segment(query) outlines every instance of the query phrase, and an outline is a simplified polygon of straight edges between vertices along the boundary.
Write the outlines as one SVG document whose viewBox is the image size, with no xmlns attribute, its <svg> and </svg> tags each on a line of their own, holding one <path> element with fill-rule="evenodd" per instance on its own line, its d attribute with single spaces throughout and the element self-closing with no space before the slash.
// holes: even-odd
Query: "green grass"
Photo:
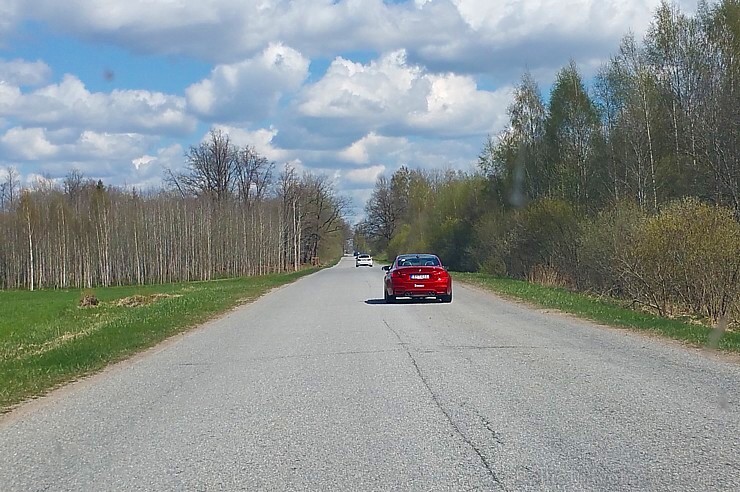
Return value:
<svg viewBox="0 0 740 492">
<path fill-rule="evenodd" d="M 40 395 L 61 384 L 98 371 L 112 362 L 118 361 L 211 318 L 239 304 L 257 297 L 276 287 L 318 270 L 310 269 L 296 273 L 176 284 L 102 288 L 91 289 L 100 302 L 97 307 L 78 308 L 82 290 L 34 291 L 0 291 L 0 412 L 8 410 L 11 406 L 28 398 Z M 135 295 L 148 296 L 149 304 L 133 307 L 118 306 L 118 301 Z"/>
<path fill-rule="evenodd" d="M 690 344 L 697 347 L 709 346 L 712 328 L 699 324 L 687 322 L 677 319 L 670 319 L 631 309 L 614 299 L 596 297 L 559 288 L 549 287 L 518 280 L 493 277 L 489 275 L 468 273 L 453 273 L 453 279 L 486 288 L 506 297 L 524 301 L 540 307 L 555 309 L 607 325 L 621 327 L 648 332 Z M 726 331 L 715 348 L 729 352 L 740 352 L 740 333 L 733 331 Z"/>
</svg>

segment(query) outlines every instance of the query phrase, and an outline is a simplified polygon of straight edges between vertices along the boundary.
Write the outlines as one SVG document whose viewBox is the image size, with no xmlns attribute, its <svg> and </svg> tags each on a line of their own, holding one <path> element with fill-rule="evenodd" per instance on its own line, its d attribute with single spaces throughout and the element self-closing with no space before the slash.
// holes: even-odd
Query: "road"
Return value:
<svg viewBox="0 0 740 492">
<path fill-rule="evenodd" d="M 354 267 L 353 258 L 344 258 L 339 265 L 302 279 L 130 361 L 27 406 L 0 420 L 0 491 L 79 490 L 509 490 L 740 490 L 740 366 L 735 362 L 666 342 L 535 310 L 456 283 L 453 303 L 382 303 L 382 269 Z"/>
</svg>

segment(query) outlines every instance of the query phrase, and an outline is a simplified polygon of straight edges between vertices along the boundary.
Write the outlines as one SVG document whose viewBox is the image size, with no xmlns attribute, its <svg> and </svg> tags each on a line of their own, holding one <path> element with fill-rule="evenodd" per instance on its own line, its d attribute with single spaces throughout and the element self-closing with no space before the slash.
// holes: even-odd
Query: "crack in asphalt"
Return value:
<svg viewBox="0 0 740 492">
<path fill-rule="evenodd" d="M 445 409 L 436 393 L 432 389 L 427 379 L 421 371 L 415 358 L 408 348 L 408 343 L 403 341 L 399 334 L 392 328 L 385 318 L 383 321 L 385 325 L 396 337 L 408 356 L 418 376 L 429 393 L 435 405 L 442 413 L 455 431 L 462 439 L 477 455 L 495 484 L 505 491 L 508 490 L 498 477 L 491 462 L 485 457 L 483 453 L 462 430 L 460 426 L 456 423 L 451 414 Z M 483 421 L 488 431 L 492 433 L 497 443 L 502 443 L 495 432 L 491 427 L 489 422 L 478 415 Z"/>
<path fill-rule="evenodd" d="M 502 445 L 504 444 L 502 439 L 500 435 L 493 427 L 489 420 L 484 416 L 477 411 L 476 414 L 483 424 L 485 428 L 489 431 L 493 439 L 497 444 Z"/>
</svg>

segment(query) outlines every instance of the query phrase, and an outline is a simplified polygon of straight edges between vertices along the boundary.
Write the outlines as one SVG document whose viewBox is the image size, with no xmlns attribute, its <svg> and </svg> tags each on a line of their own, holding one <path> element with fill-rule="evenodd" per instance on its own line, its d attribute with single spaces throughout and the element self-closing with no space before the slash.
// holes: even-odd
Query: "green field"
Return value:
<svg viewBox="0 0 740 492">
<path fill-rule="evenodd" d="M 729 352 L 740 352 L 740 332 L 734 331 L 721 332 L 698 322 L 694 322 L 678 319 L 668 319 L 625 307 L 623 302 L 608 298 L 599 298 L 559 288 L 547 287 L 532 283 L 518 280 L 493 277 L 489 275 L 466 273 L 453 273 L 453 279 L 480 286 L 512 299 L 521 300 L 536 306 L 557 310 L 607 325 L 626 328 L 648 332 L 676 340 L 682 341 L 697 347 L 710 347 Z"/>
<path fill-rule="evenodd" d="M 25 399 L 42 394 L 51 388 L 99 370 L 112 362 L 120 360 L 217 315 L 239 304 L 254 299 L 270 290 L 317 270 L 309 269 L 297 273 L 222 280 L 161 285 L 102 288 L 91 290 L 100 302 L 96 307 L 77 307 L 83 293 L 79 290 L 35 291 L 0 291 L 0 411 L 6 411 L 13 405 Z"/>
</svg>

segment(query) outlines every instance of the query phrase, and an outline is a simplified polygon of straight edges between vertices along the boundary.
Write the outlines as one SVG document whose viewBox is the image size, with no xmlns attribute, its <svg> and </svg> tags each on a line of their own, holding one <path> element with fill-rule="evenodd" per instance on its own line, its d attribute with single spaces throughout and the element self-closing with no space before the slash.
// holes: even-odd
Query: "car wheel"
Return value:
<svg viewBox="0 0 740 492">
<path fill-rule="evenodd" d="M 444 303 L 451 303 L 452 301 L 452 293 L 448 294 L 450 295 L 444 295 L 440 297 L 441 301 Z"/>
<path fill-rule="evenodd" d="M 397 298 L 393 295 L 389 295 L 385 289 L 384 290 L 384 299 L 387 304 L 391 304 L 395 303 L 396 299 Z"/>
</svg>

